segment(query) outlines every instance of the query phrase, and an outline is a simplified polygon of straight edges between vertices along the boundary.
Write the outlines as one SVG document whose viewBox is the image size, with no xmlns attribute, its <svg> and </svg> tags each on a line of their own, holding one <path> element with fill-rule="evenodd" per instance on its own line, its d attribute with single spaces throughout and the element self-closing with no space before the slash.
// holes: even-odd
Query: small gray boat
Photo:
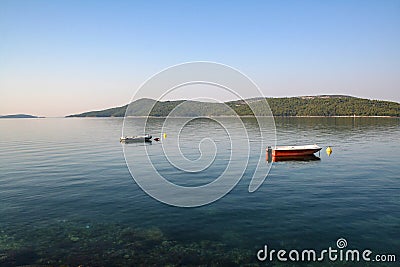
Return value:
<svg viewBox="0 0 400 267">
<path fill-rule="evenodd" d="M 151 142 L 152 136 L 148 134 L 141 136 L 129 136 L 121 137 L 120 140 L 121 143 L 141 142 Z"/>
</svg>

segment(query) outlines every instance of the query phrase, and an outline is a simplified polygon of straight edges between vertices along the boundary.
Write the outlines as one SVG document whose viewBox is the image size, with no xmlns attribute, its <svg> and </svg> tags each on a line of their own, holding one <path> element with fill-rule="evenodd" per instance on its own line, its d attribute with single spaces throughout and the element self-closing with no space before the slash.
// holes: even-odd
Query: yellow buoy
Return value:
<svg viewBox="0 0 400 267">
<path fill-rule="evenodd" d="M 326 149 L 326 152 L 328 156 L 330 156 L 332 152 L 332 148 L 328 146 Z"/>
<path fill-rule="evenodd" d="M 164 140 L 165 139 L 167 138 L 167 134 L 165 132 L 163 135 Z"/>
</svg>

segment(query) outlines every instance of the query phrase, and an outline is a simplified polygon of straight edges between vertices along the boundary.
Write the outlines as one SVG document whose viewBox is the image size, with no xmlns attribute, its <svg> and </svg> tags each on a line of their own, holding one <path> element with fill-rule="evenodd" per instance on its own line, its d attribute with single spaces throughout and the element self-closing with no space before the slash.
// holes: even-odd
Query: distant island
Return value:
<svg viewBox="0 0 400 267">
<path fill-rule="evenodd" d="M 0 118 L 41 118 L 41 117 L 25 114 L 14 114 L 10 115 L 0 115 Z"/>
<path fill-rule="evenodd" d="M 320 95 L 316 96 L 307 96 L 276 98 L 266 98 L 274 116 L 373 116 L 381 116 L 400 117 L 400 103 L 387 101 L 366 99 L 342 95 Z M 190 105 L 187 105 L 181 109 L 177 115 L 186 117 L 205 116 L 222 116 L 227 115 L 225 105 L 229 106 L 240 116 L 250 116 L 254 115 L 252 111 L 246 102 L 251 103 L 252 108 L 257 109 L 258 115 L 268 115 L 268 113 L 262 110 L 262 106 L 256 104 L 262 100 L 262 98 L 256 98 L 252 99 L 232 101 L 222 103 L 218 103 L 191 101 Z M 144 98 L 132 102 L 130 107 L 128 116 L 144 116 L 165 117 L 177 106 L 186 100 L 168 101 L 157 101 L 152 99 Z M 70 115 L 65 117 L 124 117 L 128 105 L 97 111 L 92 111 L 79 114 Z M 149 110 L 152 106 L 153 110 Z"/>
</svg>

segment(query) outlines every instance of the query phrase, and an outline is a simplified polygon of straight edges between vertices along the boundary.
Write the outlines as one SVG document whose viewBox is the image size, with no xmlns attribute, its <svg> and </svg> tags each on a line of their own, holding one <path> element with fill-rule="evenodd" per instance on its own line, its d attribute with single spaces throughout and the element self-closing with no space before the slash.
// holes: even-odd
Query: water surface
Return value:
<svg viewBox="0 0 400 267">
<path fill-rule="evenodd" d="M 85 118 L 61 119 L 0 119 L 0 265 L 9 266 L 28 264 L 73 265 L 189 265 L 241 265 L 248 262 L 258 263 L 254 254 L 265 244 L 273 248 L 298 249 L 306 248 L 323 249 L 335 245 L 338 238 L 345 237 L 349 247 L 363 249 L 368 248 L 377 253 L 393 253 L 400 257 L 400 210 L 399 119 L 388 118 L 276 118 L 277 143 L 282 145 L 317 144 L 324 147 L 319 161 L 281 162 L 274 163 L 267 178 L 255 193 L 248 192 L 252 169 L 257 161 L 257 151 L 250 150 L 249 166 L 240 182 L 228 195 L 212 204 L 197 208 L 179 208 L 160 203 L 143 192 L 133 180 L 126 165 L 121 145 L 118 141 L 121 134 L 122 118 Z M 190 186 L 208 183 L 225 168 L 230 152 L 222 131 L 213 121 L 202 120 L 201 123 L 192 123 L 183 131 L 182 150 L 186 157 L 193 160 L 199 156 L 198 140 L 205 136 L 216 136 L 218 152 L 214 164 L 197 176 L 180 173 L 162 159 L 162 144 L 153 142 L 147 148 L 151 155 L 160 157 L 154 164 L 175 183 Z M 257 135 L 257 125 L 252 118 L 244 118 L 244 123 L 251 134 Z M 150 128 L 159 129 L 163 119 L 150 119 Z M 330 144 L 334 153 L 328 157 L 323 150 Z M 138 119 L 130 118 L 132 132 Z"/>
</svg>

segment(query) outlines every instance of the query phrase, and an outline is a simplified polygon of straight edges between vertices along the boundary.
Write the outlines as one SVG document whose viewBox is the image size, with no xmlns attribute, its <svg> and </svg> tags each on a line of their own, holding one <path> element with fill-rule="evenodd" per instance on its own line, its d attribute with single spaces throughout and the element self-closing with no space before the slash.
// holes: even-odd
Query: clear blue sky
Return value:
<svg viewBox="0 0 400 267">
<path fill-rule="evenodd" d="M 48 116 L 57 116 L 126 104 L 140 84 L 153 74 L 169 66 L 183 62 L 199 60 L 220 62 L 235 67 L 249 76 L 259 85 L 266 96 L 284 96 L 326 94 L 346 94 L 368 98 L 400 101 L 400 0 L 356 1 L 131 1 L 2 1 L 0 3 L 0 114 L 25 113 Z"/>
</svg>

